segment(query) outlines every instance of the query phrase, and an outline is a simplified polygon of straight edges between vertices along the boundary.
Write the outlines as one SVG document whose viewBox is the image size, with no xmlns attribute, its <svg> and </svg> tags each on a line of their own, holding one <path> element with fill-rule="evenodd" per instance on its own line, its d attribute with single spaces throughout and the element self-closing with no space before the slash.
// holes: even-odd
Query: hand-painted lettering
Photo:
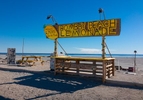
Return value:
<svg viewBox="0 0 143 100">
<path fill-rule="evenodd" d="M 119 19 L 112 19 L 110 20 L 103 20 L 99 21 L 87 22 L 76 23 L 70 24 L 59 25 L 58 27 L 60 28 L 58 28 L 59 34 L 59 38 L 70 37 L 81 37 L 96 36 L 100 36 L 104 35 L 106 36 L 115 35 L 119 35 L 119 31 L 118 33 L 117 28 L 121 28 L 118 26 L 120 25 L 119 21 L 120 23 Z"/>
</svg>

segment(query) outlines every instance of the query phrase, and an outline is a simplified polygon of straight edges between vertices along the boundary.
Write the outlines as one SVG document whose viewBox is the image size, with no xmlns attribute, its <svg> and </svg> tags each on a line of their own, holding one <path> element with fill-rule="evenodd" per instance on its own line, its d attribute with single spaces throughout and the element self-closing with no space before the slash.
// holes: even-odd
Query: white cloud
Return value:
<svg viewBox="0 0 143 100">
<path fill-rule="evenodd" d="M 98 49 L 90 48 L 77 48 L 76 46 L 76 49 L 78 49 L 80 53 L 86 53 L 90 54 L 94 53 L 101 54 L 102 53 L 102 49 Z M 117 51 L 113 49 L 109 49 L 111 53 L 115 53 Z M 107 51 L 107 47 L 105 50 L 106 54 L 109 54 L 108 49 Z"/>
<path fill-rule="evenodd" d="M 81 51 L 79 52 L 82 53 L 92 53 L 90 54 L 95 53 L 101 53 L 101 49 L 97 49 L 89 48 L 75 48 Z"/>
</svg>

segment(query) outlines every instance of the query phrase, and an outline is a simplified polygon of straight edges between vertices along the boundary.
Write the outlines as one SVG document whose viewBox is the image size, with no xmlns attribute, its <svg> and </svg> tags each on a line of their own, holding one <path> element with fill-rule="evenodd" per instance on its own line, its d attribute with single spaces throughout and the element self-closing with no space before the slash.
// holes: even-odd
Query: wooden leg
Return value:
<svg viewBox="0 0 143 100">
<path fill-rule="evenodd" d="M 114 60 L 112 60 L 112 74 L 114 77 L 115 73 L 115 69 Z"/>
<path fill-rule="evenodd" d="M 102 82 L 105 83 L 106 79 L 106 63 L 107 62 L 103 61 L 103 73 Z"/>
<path fill-rule="evenodd" d="M 93 64 L 93 75 L 96 75 L 96 61 L 94 61 Z"/>
<path fill-rule="evenodd" d="M 77 75 L 79 75 L 79 61 L 77 59 L 76 63 L 77 71 Z"/>
<path fill-rule="evenodd" d="M 44 61 L 41 61 L 41 65 L 43 66 Z"/>
<path fill-rule="evenodd" d="M 63 61 L 62 64 L 62 73 L 66 72 L 65 71 L 65 61 Z"/>
</svg>

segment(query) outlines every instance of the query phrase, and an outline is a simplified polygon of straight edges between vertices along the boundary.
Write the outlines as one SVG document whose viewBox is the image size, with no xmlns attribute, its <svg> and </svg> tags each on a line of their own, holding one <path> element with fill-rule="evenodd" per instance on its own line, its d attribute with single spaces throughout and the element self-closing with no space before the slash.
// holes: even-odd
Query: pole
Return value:
<svg viewBox="0 0 143 100">
<path fill-rule="evenodd" d="M 105 50 L 105 36 L 103 34 L 102 39 L 102 59 L 105 59 L 105 53 L 106 55 Z"/>
<path fill-rule="evenodd" d="M 22 56 L 24 56 L 24 39 L 23 37 L 23 41 L 22 50 Z"/>
<path fill-rule="evenodd" d="M 137 51 L 135 49 L 134 54 L 135 52 L 134 63 L 134 72 L 136 72 L 136 55 Z"/>
<path fill-rule="evenodd" d="M 55 58 L 57 55 L 57 37 L 54 42 L 55 42 L 54 53 Z"/>
<path fill-rule="evenodd" d="M 106 45 L 105 40 L 105 35 L 102 35 L 102 59 L 105 59 L 105 49 Z M 102 13 L 104 17 L 104 21 L 106 19 L 105 16 L 104 10 L 102 8 L 98 8 L 100 9 L 98 10 L 100 15 L 100 22 L 101 20 L 101 13 Z"/>
<path fill-rule="evenodd" d="M 134 64 L 134 72 L 136 72 L 136 54 L 135 52 Z"/>
</svg>

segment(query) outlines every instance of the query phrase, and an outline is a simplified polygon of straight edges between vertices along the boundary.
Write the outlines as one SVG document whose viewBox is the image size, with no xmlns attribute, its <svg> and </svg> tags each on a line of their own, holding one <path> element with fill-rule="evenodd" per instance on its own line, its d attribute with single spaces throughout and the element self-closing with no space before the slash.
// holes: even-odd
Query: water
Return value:
<svg viewBox="0 0 143 100">
<path fill-rule="evenodd" d="M 84 54 L 72 53 L 67 54 L 70 56 L 73 56 L 76 57 L 74 56 L 79 57 L 102 57 L 102 54 Z M 23 53 L 25 54 L 20 53 L 16 53 L 16 55 L 20 55 L 29 56 L 49 56 L 52 54 L 50 53 Z M 112 54 L 112 57 L 135 57 L 135 54 Z M 136 58 L 137 57 L 143 58 L 143 54 L 136 54 Z M 0 53 L 0 55 L 7 55 L 7 53 Z M 106 57 L 110 57 L 110 55 L 108 54 L 106 54 Z"/>
<path fill-rule="evenodd" d="M 87 57 L 102 57 L 102 54 L 69 54 L 70 56 L 74 56 Z M 135 54 L 112 54 L 112 57 L 135 57 Z M 136 54 L 136 57 L 143 57 L 143 54 Z M 110 57 L 110 54 L 106 54 L 106 57 Z"/>
</svg>

